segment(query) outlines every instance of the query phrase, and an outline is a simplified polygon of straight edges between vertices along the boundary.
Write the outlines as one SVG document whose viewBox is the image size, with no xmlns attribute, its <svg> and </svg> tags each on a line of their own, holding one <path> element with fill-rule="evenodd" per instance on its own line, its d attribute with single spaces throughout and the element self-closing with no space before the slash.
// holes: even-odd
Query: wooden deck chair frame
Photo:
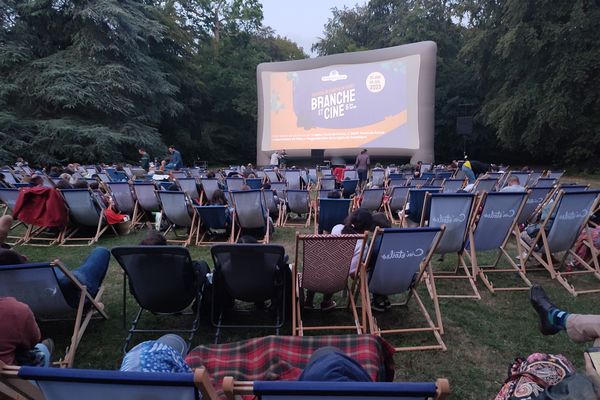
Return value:
<svg viewBox="0 0 600 400">
<path fill-rule="evenodd" d="M 519 193 L 499 193 L 486 194 L 480 198 L 477 209 L 482 209 L 480 219 L 472 222 L 469 232 L 469 246 L 465 250 L 465 254 L 469 260 L 473 276 L 479 277 L 490 292 L 494 293 L 497 291 L 512 291 L 529 290 L 532 284 L 526 275 L 526 271 L 522 262 L 516 263 L 507 250 L 508 243 L 513 235 L 517 238 L 516 242 L 517 254 L 522 256 L 522 248 L 519 239 L 518 219 L 528 199 L 529 191 L 523 194 Z M 509 197 L 523 195 L 522 201 L 518 204 L 506 235 L 501 244 L 497 249 L 497 256 L 494 262 L 489 265 L 479 265 L 477 253 L 477 242 L 475 239 L 478 225 L 486 212 L 491 212 L 486 209 L 486 203 L 489 198 L 498 196 Z M 495 287 L 488 274 L 509 274 L 514 275 L 516 272 L 526 286 Z M 503 257 L 508 261 L 512 268 L 497 268 L 498 264 Z M 506 210 L 493 210 L 503 212 Z"/>
<path fill-rule="evenodd" d="M 447 399 L 450 393 L 450 385 L 448 380 L 443 378 L 437 379 L 430 389 L 424 394 L 423 383 L 419 382 L 342 382 L 274 381 L 237 381 L 234 377 L 226 376 L 223 380 L 223 391 L 227 400 L 234 400 L 243 396 L 254 396 L 254 398 L 261 399 L 261 395 L 277 398 L 327 399 L 338 398 L 366 398 L 373 397 L 379 399 L 388 398 L 399 399 L 403 398 L 441 400 Z"/>
<path fill-rule="evenodd" d="M 205 229 L 201 235 L 202 221 L 202 216 L 199 209 L 205 207 L 228 207 L 226 206 L 194 206 L 194 208 L 198 214 L 198 226 L 196 230 L 195 246 L 210 246 L 217 243 L 234 243 L 236 225 L 235 222 L 235 218 L 231 218 L 231 222 L 230 233 L 226 235 L 229 237 L 226 241 L 205 240 L 209 234 Z"/>
<path fill-rule="evenodd" d="M 92 317 L 97 313 L 104 319 L 108 319 L 108 316 L 104 310 L 104 306 L 99 302 L 105 289 L 104 285 L 100 286 L 95 297 L 90 294 L 87 289 L 59 259 L 57 259 L 49 263 L 22 264 L 11 266 L 6 266 L 11 269 L 30 268 L 59 268 L 62 272 L 80 292 L 78 305 L 75 311 L 74 326 L 70 342 L 66 349 L 64 358 L 53 363 L 62 367 L 72 368 L 74 361 L 76 352 L 79 345 Z M 66 320 L 64 317 L 57 319 L 42 319 L 45 321 Z M 0 274 L 2 269 L 0 267 Z"/>
<path fill-rule="evenodd" d="M 185 227 L 190 229 L 186 235 L 181 236 L 177 231 L 177 224 L 170 219 L 167 211 L 166 210 L 161 196 L 164 195 L 169 196 L 169 193 L 175 193 L 184 197 L 184 201 L 181 206 L 183 209 L 187 209 L 188 206 L 193 208 L 191 200 L 187 194 L 183 192 L 156 191 L 157 196 L 161 204 L 162 214 L 162 218 L 168 220 L 169 226 L 164 233 L 165 238 L 171 232 L 175 234 L 175 239 L 167 239 L 167 243 L 179 243 L 186 247 L 190 245 L 196 233 L 197 229 L 199 229 L 198 224 L 198 213 L 194 210 L 192 211 L 190 226 Z M 170 217 L 174 219 L 173 215 Z"/>
<path fill-rule="evenodd" d="M 419 327 L 395 329 L 381 329 L 378 325 L 371 308 L 371 303 L 367 302 L 366 306 L 367 314 L 369 321 L 370 333 L 381 337 L 386 334 L 407 334 L 423 332 L 431 332 L 437 343 L 436 345 L 407 346 L 395 347 L 395 351 L 441 350 L 446 351 L 447 347 L 442 338 L 444 330 L 438 296 L 436 294 L 435 282 L 433 280 L 433 273 L 430 262 L 444 233 L 445 227 L 439 228 L 392 228 L 388 231 L 396 231 L 400 230 L 407 233 L 414 232 L 419 230 L 438 231 L 432 242 L 429 250 L 421 262 L 419 269 L 413 283 L 407 293 L 406 299 L 403 302 L 392 304 L 396 306 L 407 306 L 412 298 L 414 297 L 420 311 L 427 323 L 427 327 Z M 435 321 L 431 316 L 420 297 L 417 291 L 417 287 L 424 280 L 429 281 L 433 291 L 433 295 L 432 299 L 434 307 Z M 373 254 L 373 246 L 370 246 L 369 251 L 365 260 L 363 270 L 368 265 Z M 376 236 L 385 234 L 385 230 L 378 227 L 375 230 L 372 243 L 375 243 Z M 363 296 L 368 296 L 369 292 L 368 282 L 365 279 L 362 289 L 364 292 Z"/>
<path fill-rule="evenodd" d="M 115 228 L 106 221 L 104 208 L 97 203 L 92 192 L 88 190 L 92 206 L 99 208 L 98 213 L 98 221 L 95 235 L 92 237 L 74 237 L 75 234 L 79 232 L 82 227 L 75 221 L 76 225 L 69 230 L 68 227 L 65 231 L 59 246 L 69 247 L 88 246 L 98 242 L 99 238 L 110 228 L 115 235 L 115 236 L 119 236 Z M 60 190 L 64 197 L 65 192 L 76 190 L 86 190 L 84 189 L 69 189 L 65 190 Z M 73 218 L 69 210 L 70 220 L 73 221 Z M 69 206 L 68 201 L 65 199 L 68 208 Z"/>
<path fill-rule="evenodd" d="M 476 216 L 475 210 L 477 209 L 479 200 L 477 195 L 468 193 L 452 194 L 436 193 L 434 197 L 461 198 L 472 198 L 468 217 L 462 237 L 462 249 L 456 253 L 457 257 L 457 263 L 454 271 L 445 272 L 439 271 L 433 272 L 433 278 L 424 280 L 431 298 L 463 298 L 480 300 L 481 296 L 476 284 L 476 277 L 465 261 L 465 244 L 468 237 L 470 229 Z M 438 294 L 435 285 L 435 279 L 468 280 L 472 294 Z M 432 193 L 427 192 L 425 195 L 421 217 L 420 227 L 426 227 L 431 226 L 431 221 L 425 226 L 425 215 L 427 214 L 431 219 L 431 212 L 425 210 L 430 210 L 432 198 Z M 446 226 L 445 234 L 450 235 Z M 462 271 L 464 275 L 458 273 Z M 433 271 L 433 265 L 430 270 Z"/>
<path fill-rule="evenodd" d="M 573 246 L 582 229 L 587 227 L 588 223 L 593 211 L 597 208 L 600 203 L 600 191 L 595 190 L 593 191 L 569 192 L 560 191 L 551 208 L 546 219 L 541 223 L 539 231 L 530 245 L 521 240 L 521 244 L 527 254 L 521 258 L 523 265 L 532 258 L 536 260 L 549 272 L 552 279 L 556 279 L 567 291 L 575 297 L 580 294 L 596 293 L 600 292 L 600 288 L 583 290 L 576 290 L 574 286 L 567 278 L 573 275 L 592 274 L 596 279 L 600 280 L 600 270 L 597 258 L 593 258 L 593 266 L 584 260 L 573 251 Z M 587 213 L 576 236 L 569 247 L 565 252 L 556 268 L 552 256 L 554 254 L 550 248 L 548 241 L 553 229 L 557 229 L 555 220 L 547 234 L 545 229 L 549 222 L 555 218 L 554 213 L 558 212 L 561 203 L 565 196 L 574 195 L 578 194 L 595 194 L 596 197 Z M 572 255 L 580 264 L 584 270 L 560 272 L 559 268 L 563 266 L 568 255 Z M 537 244 L 543 249 L 540 255 L 534 250 Z M 592 243 L 591 236 L 588 231 L 588 243 Z"/>
<path fill-rule="evenodd" d="M 355 330 L 357 334 L 366 333 L 368 328 L 367 308 L 369 303 L 368 297 L 364 297 L 365 291 L 363 287 L 366 280 L 364 264 L 359 263 L 356 276 L 360 283 L 360 290 L 361 316 L 359 317 L 356 303 L 349 284 L 351 260 L 358 240 L 362 240 L 359 256 L 362 261 L 369 233 L 350 235 L 300 235 L 297 231 L 296 236 L 296 248 L 295 261 L 292 267 L 292 336 L 304 336 L 304 331 L 335 330 Z M 347 261 L 347 273 L 345 285 L 338 285 L 340 290 L 344 290 L 349 293 L 347 306 L 337 308 L 351 308 L 354 325 L 328 325 L 305 326 L 302 317 L 302 300 L 304 288 L 301 284 L 305 267 L 304 259 L 306 250 L 305 241 L 323 242 L 326 246 L 322 250 L 332 251 L 336 249 L 336 242 L 346 245 L 350 256 L 345 260 L 338 261 L 341 252 L 336 251 L 336 257 L 324 257 L 321 261 L 336 261 L 340 262 Z M 300 253 L 302 247 L 302 272 L 298 271 L 300 260 Z M 323 252 L 318 254 L 323 257 Z"/>
<path fill-rule="evenodd" d="M 309 227 L 311 222 L 314 209 L 314 205 L 310 197 L 310 192 L 307 190 L 294 190 L 288 189 L 286 193 L 287 202 L 283 206 L 283 212 L 281 226 L 288 227 Z M 306 213 L 307 217 L 303 222 L 301 217 L 299 221 L 292 222 L 289 217 L 290 212 L 295 212 L 290 205 L 290 193 L 292 196 L 300 192 L 306 194 L 307 202 L 307 206 L 308 212 Z"/>
<path fill-rule="evenodd" d="M 232 196 L 234 207 L 234 212 L 231 219 L 237 219 L 238 232 L 234 242 L 238 242 L 239 238 L 243 229 L 249 227 L 243 227 L 240 221 L 239 217 L 240 211 L 244 208 L 239 205 L 235 198 L 238 195 L 251 192 L 259 193 L 261 212 L 265 220 L 264 227 L 265 233 L 263 238 L 256 241 L 267 244 L 270 240 L 271 220 L 268 210 L 266 210 L 266 205 L 264 195 L 262 191 L 256 190 L 250 190 L 248 191 L 238 191 L 230 192 Z M 262 227 L 256 227 L 257 230 Z"/>
</svg>

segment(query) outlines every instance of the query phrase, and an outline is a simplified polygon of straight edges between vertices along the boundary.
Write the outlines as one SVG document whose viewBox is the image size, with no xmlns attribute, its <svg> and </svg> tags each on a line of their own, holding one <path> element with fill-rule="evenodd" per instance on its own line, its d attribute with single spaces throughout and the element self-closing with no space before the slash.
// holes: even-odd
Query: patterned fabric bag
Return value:
<svg viewBox="0 0 600 400">
<path fill-rule="evenodd" d="M 565 356 L 540 353 L 535 353 L 524 359 L 518 357 L 510 367 L 508 373 L 508 377 L 495 399 L 496 400 L 533 400 L 538 398 L 544 392 L 547 387 L 555 385 L 562 381 L 566 376 L 573 373 L 575 369 L 569 360 Z"/>
</svg>

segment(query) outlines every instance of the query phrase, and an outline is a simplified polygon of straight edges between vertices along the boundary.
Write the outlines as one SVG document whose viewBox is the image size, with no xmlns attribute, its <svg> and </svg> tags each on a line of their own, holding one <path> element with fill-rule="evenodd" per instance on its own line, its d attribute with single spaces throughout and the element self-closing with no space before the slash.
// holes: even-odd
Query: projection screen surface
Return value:
<svg viewBox="0 0 600 400">
<path fill-rule="evenodd" d="M 265 165 L 272 151 L 284 149 L 292 156 L 310 156 L 310 149 L 324 149 L 327 156 L 354 156 L 359 149 L 366 148 L 372 155 L 393 156 L 412 156 L 426 162 L 433 161 L 433 143 L 435 64 L 436 45 L 432 42 L 422 42 L 378 50 L 341 54 L 298 61 L 259 64 L 257 69 L 259 114 L 258 119 L 257 162 Z"/>
</svg>

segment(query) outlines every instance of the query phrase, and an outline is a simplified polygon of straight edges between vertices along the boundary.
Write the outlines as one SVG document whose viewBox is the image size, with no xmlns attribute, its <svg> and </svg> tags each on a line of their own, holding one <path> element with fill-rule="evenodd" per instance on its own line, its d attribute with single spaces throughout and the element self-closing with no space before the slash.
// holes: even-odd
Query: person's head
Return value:
<svg viewBox="0 0 600 400">
<path fill-rule="evenodd" d="M 216 176 L 214 171 L 211 170 L 206 173 L 206 177 L 209 179 L 214 179 L 215 177 Z"/>
<path fill-rule="evenodd" d="M 94 181 L 89 184 L 89 188 L 93 190 L 98 190 L 99 188 L 99 183 L 98 181 Z"/>
<path fill-rule="evenodd" d="M 10 249 L 0 249 L 0 265 L 9 265 L 22 264 L 27 262 L 27 259 L 15 251 Z"/>
<path fill-rule="evenodd" d="M 60 179 L 55 185 L 57 189 L 72 189 L 73 187 L 69 182 L 63 179 Z"/>
<path fill-rule="evenodd" d="M 139 148 L 138 151 L 140 155 L 142 155 L 146 153 L 146 152 L 145 148 Z"/>
<path fill-rule="evenodd" d="M 140 245 L 147 246 L 160 246 L 167 245 L 167 241 L 164 235 L 159 232 L 160 231 L 154 230 L 149 230 L 145 238 L 140 242 Z"/>
<path fill-rule="evenodd" d="M 264 184 L 263 182 L 262 189 L 268 190 L 271 189 L 271 184 L 269 182 L 265 182 Z"/>
<path fill-rule="evenodd" d="M 420 161 L 417 161 L 416 165 L 419 166 L 423 165 L 422 164 L 422 161 L 418 160 Z"/>
<path fill-rule="evenodd" d="M 520 182 L 518 177 L 516 176 L 511 176 L 507 181 L 507 185 L 509 186 L 513 186 L 520 185 Z"/>
<path fill-rule="evenodd" d="M 62 180 L 69 182 L 71 178 L 71 175 L 67 173 L 63 173 L 58 177 Z"/>
<path fill-rule="evenodd" d="M 392 226 L 386 214 L 382 212 L 377 212 L 372 215 L 373 226 L 372 224 L 372 229 L 373 231 L 376 227 L 385 228 L 391 228 Z"/>
<path fill-rule="evenodd" d="M 213 196 L 211 198 L 209 203 L 212 205 L 226 205 L 228 204 L 223 190 L 219 189 L 217 189 L 213 192 Z"/>
<path fill-rule="evenodd" d="M 237 244 L 238 243 L 243 244 L 254 244 L 258 243 L 257 239 L 254 237 L 250 235 L 242 235 L 238 240 Z"/>
<path fill-rule="evenodd" d="M 367 149 L 363 149 L 361 152 L 361 154 L 363 154 L 367 153 Z"/>
<path fill-rule="evenodd" d="M 348 234 L 363 233 L 371 228 L 373 224 L 373 220 L 371 212 L 367 210 L 359 208 L 348 215 L 344 222 L 344 227 L 341 232 L 344 234 Z"/>
<path fill-rule="evenodd" d="M 31 177 L 30 182 L 33 186 L 39 186 L 43 185 L 43 178 L 39 175 L 36 174 Z"/>
<path fill-rule="evenodd" d="M 339 199 L 341 198 L 341 194 L 339 191 L 335 190 L 332 190 L 327 193 L 327 198 L 332 199 Z"/>
<path fill-rule="evenodd" d="M 119 164 L 116 164 L 115 170 L 120 171 L 124 171 L 124 167 L 122 163 L 117 163 Z"/>
<path fill-rule="evenodd" d="M 174 145 L 169 145 L 168 150 L 171 153 L 173 153 L 176 149 Z"/>
<path fill-rule="evenodd" d="M 59 174 L 59 168 L 55 166 L 52 166 L 50 169 L 50 174 L 57 175 Z"/>
<path fill-rule="evenodd" d="M 87 181 L 82 179 L 78 179 L 73 185 L 74 188 L 79 189 L 87 189 L 89 186 Z"/>
</svg>

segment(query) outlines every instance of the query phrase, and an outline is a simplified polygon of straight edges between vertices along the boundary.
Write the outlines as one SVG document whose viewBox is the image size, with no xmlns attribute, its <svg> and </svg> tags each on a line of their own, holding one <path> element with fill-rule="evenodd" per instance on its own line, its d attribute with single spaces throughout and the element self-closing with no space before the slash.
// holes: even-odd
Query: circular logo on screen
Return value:
<svg viewBox="0 0 600 400">
<path fill-rule="evenodd" d="M 377 93 L 383 90 L 385 86 L 385 78 L 383 74 L 379 72 L 373 72 L 368 75 L 366 82 L 366 86 L 369 91 L 373 93 Z"/>
</svg>

